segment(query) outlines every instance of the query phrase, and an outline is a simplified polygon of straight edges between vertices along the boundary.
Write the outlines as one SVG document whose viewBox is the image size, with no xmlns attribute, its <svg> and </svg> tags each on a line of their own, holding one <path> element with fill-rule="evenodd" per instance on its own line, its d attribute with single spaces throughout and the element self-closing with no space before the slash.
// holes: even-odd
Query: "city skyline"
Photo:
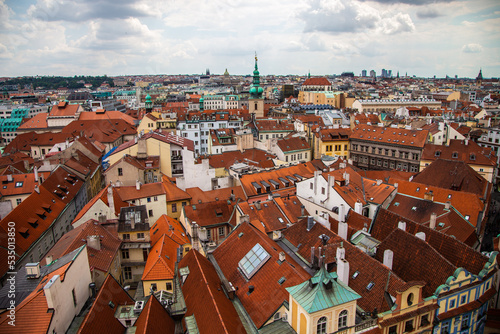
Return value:
<svg viewBox="0 0 500 334">
<path fill-rule="evenodd" d="M 240 1 L 178 1 L 130 0 L 117 3 L 110 0 L 65 2 L 60 0 L 14 1 L 0 0 L 0 76 L 61 75 L 118 75 L 203 74 L 208 67 L 213 74 L 222 74 L 226 70 L 233 75 L 249 75 L 252 70 L 254 51 L 258 53 L 260 74 L 331 75 L 349 71 L 359 76 L 362 70 L 375 71 L 379 77 L 382 69 L 392 70 L 392 75 L 415 75 L 419 77 L 475 77 L 481 68 L 485 78 L 500 76 L 500 6 L 495 0 L 470 1 L 430 0 L 323 1 L 319 0 L 288 2 Z"/>
</svg>

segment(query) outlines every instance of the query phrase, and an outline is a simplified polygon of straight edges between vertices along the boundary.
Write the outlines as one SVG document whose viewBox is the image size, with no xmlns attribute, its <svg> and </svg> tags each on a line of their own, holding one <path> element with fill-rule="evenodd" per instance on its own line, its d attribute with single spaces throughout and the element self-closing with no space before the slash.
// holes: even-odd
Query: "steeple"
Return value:
<svg viewBox="0 0 500 334">
<path fill-rule="evenodd" d="M 253 81 L 252 86 L 249 91 L 251 99 L 258 99 L 262 98 L 263 89 L 260 85 L 260 74 L 258 70 L 258 60 L 256 52 L 255 55 L 255 67 L 253 73 Z"/>
<path fill-rule="evenodd" d="M 153 104 L 151 98 L 152 97 L 148 94 L 147 94 L 145 102 L 145 105 L 146 113 L 150 113 L 151 112 L 153 108 Z"/>
<path fill-rule="evenodd" d="M 483 80 L 482 71 L 482 70 L 481 68 L 477 77 L 476 76 L 476 81 L 480 81 Z"/>
</svg>

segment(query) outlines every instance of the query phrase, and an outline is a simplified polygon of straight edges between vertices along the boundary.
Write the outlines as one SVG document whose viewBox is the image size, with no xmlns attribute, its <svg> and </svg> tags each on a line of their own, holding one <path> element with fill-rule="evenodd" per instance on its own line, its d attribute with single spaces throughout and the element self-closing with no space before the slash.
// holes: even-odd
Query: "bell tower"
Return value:
<svg viewBox="0 0 500 334">
<path fill-rule="evenodd" d="M 253 82 L 251 87 L 249 91 L 250 95 L 249 100 L 249 110 L 250 114 L 255 114 L 255 118 L 264 117 L 264 100 L 262 96 L 263 92 L 263 88 L 260 85 L 260 74 L 258 70 L 258 61 L 257 54 L 255 54 L 255 67 L 253 73 Z"/>
</svg>

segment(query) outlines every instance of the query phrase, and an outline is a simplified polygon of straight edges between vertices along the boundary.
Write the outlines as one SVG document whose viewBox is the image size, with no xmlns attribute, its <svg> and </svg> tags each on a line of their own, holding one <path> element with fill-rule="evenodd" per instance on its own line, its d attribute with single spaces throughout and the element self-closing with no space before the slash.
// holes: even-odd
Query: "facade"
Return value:
<svg viewBox="0 0 500 334">
<path fill-rule="evenodd" d="M 350 128 L 339 128 L 335 129 L 320 129 L 312 134 L 312 145 L 315 159 L 319 159 L 323 156 L 328 156 L 337 157 L 345 159 L 349 158 L 349 140 L 351 132 Z"/>
<path fill-rule="evenodd" d="M 419 172 L 420 161 L 428 136 L 428 130 L 413 130 L 379 126 L 363 125 L 358 125 L 353 131 L 350 138 L 350 158 L 352 159 L 354 166 L 364 169 L 381 170 L 393 169 L 397 170 L 415 172 Z"/>
<path fill-rule="evenodd" d="M 357 100 L 353 102 L 352 107 L 353 109 L 357 109 L 360 112 L 387 112 L 392 114 L 396 113 L 397 109 L 404 107 L 426 107 L 430 109 L 441 109 L 441 102 L 433 99 L 400 100 L 380 99 L 373 99 L 371 100 Z"/>
<path fill-rule="evenodd" d="M 308 143 L 304 137 L 295 136 L 297 137 L 290 136 L 285 138 L 279 138 L 271 139 L 271 146 L 270 150 L 275 154 L 280 161 L 287 163 L 297 163 L 306 162 L 311 160 L 311 149 Z"/>
</svg>

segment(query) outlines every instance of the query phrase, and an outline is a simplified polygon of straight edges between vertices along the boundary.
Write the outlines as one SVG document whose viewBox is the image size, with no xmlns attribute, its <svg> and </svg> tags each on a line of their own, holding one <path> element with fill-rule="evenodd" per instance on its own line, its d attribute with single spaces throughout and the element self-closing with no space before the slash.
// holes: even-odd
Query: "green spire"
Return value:
<svg viewBox="0 0 500 334">
<path fill-rule="evenodd" d="M 151 97 L 148 93 L 145 100 L 145 108 L 147 113 L 151 112 L 153 108 L 153 103 L 151 99 Z"/>
<path fill-rule="evenodd" d="M 253 81 L 252 86 L 249 91 L 250 95 L 252 99 L 258 99 L 262 98 L 263 89 L 260 85 L 260 74 L 258 70 L 258 60 L 256 52 L 255 54 L 255 68 L 253 72 Z"/>
</svg>

